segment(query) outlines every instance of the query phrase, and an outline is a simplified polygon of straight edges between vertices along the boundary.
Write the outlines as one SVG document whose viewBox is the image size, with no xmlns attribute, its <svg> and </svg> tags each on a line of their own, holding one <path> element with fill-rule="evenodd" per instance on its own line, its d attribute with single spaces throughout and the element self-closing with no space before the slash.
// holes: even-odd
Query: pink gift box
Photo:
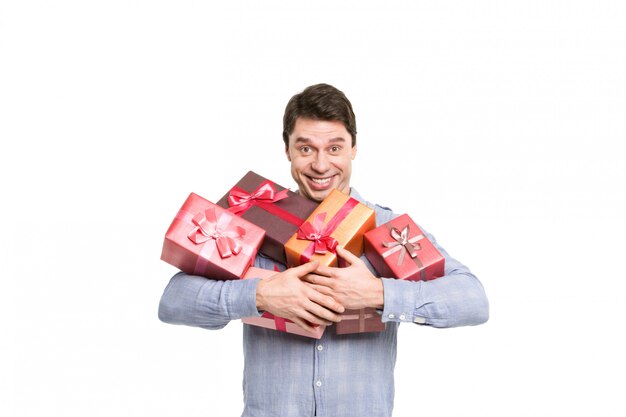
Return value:
<svg viewBox="0 0 626 417">
<path fill-rule="evenodd" d="M 251 317 L 243 318 L 242 322 L 246 324 L 262 327 L 270 329 L 299 335 L 317 339 L 321 338 L 326 326 L 320 325 L 319 324 L 313 332 L 308 332 L 297 325 L 290 320 L 280 317 L 275 316 L 268 312 L 264 312 L 261 317 Z M 256 278 L 267 279 L 278 272 L 254 267 L 250 267 L 243 278 Z"/>
<path fill-rule="evenodd" d="M 241 278 L 253 263 L 266 232 L 257 226 L 193 193 L 191 193 L 175 217 L 166 233 L 162 250 L 161 259 L 189 274 L 200 275 L 210 278 L 224 280 Z"/>
</svg>

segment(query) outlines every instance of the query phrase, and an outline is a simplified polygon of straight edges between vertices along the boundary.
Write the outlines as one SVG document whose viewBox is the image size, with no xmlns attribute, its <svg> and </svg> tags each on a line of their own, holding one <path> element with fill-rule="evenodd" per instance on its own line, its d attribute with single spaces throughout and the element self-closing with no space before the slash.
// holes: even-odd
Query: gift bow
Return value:
<svg viewBox="0 0 626 417">
<path fill-rule="evenodd" d="M 297 238 L 303 240 L 308 240 L 314 242 L 314 253 L 321 254 L 325 254 L 327 251 L 334 252 L 338 244 L 338 240 L 330 236 L 335 227 L 328 227 L 324 228 L 323 225 L 327 212 L 321 212 L 314 216 L 313 223 L 307 221 L 300 226 L 297 233 Z"/>
<path fill-rule="evenodd" d="M 214 208 L 210 208 L 193 216 L 192 223 L 197 226 L 188 234 L 188 238 L 196 244 L 201 244 L 206 242 L 211 239 L 215 240 L 217 248 L 221 257 L 224 258 L 239 254 L 243 248 L 241 241 L 246 232 L 243 227 L 237 226 L 232 230 L 219 230 L 217 223 L 218 219 Z"/>
<path fill-rule="evenodd" d="M 271 182 L 266 181 L 251 193 L 248 193 L 241 189 L 234 189 L 229 193 L 228 202 L 230 207 L 229 210 L 237 214 L 248 209 L 249 207 L 257 202 L 272 203 L 288 197 L 288 189 L 277 192 Z"/>
<path fill-rule="evenodd" d="M 400 255 L 397 261 L 397 265 L 401 265 L 404 261 L 405 253 L 409 253 L 411 258 L 417 258 L 417 250 L 421 250 L 421 246 L 418 241 L 425 238 L 423 234 L 422 234 L 409 238 L 410 233 L 409 224 L 408 224 L 400 231 L 394 227 L 391 228 L 390 233 L 391 237 L 393 237 L 394 241 L 388 242 L 383 242 L 384 246 L 391 249 L 383 254 L 384 258 L 399 250 L 401 251 Z"/>
</svg>

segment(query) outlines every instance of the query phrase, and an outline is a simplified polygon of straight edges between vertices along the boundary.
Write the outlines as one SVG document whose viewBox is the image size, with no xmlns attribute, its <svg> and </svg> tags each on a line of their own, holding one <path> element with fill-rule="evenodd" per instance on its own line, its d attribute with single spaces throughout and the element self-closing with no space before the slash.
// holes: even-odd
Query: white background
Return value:
<svg viewBox="0 0 626 417">
<path fill-rule="evenodd" d="M 158 298 L 175 269 L 159 260 L 163 234 L 190 190 L 215 201 L 249 169 L 294 189 L 281 141 L 282 115 L 287 100 L 309 84 L 331 82 L 349 96 L 357 113 L 359 152 L 353 168 L 353 185 L 367 198 L 409 214 L 437 238 L 451 254 L 467 264 L 483 282 L 491 303 L 491 320 L 484 326 L 443 330 L 413 326 L 400 328 L 394 416 L 623 416 L 626 367 L 624 333 L 625 178 L 622 143 L 626 137 L 626 5 L 620 1 L 347 1 L 325 2 L 231 1 L 227 5 L 198 1 L 0 1 L 0 175 L 2 186 L 0 257 L 0 416 L 238 416 L 242 409 L 241 381 L 242 371 L 241 324 L 234 321 L 221 332 L 167 325 L 157 321 Z"/>
</svg>

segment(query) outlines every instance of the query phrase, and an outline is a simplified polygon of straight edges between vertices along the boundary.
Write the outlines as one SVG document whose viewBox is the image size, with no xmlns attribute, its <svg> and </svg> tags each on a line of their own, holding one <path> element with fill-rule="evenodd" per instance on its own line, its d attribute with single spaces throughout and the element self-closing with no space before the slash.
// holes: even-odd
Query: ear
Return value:
<svg viewBox="0 0 626 417">
<path fill-rule="evenodd" d="M 289 153 L 289 149 L 288 146 L 285 146 L 285 153 L 289 162 L 291 162 L 291 158 Z"/>
<path fill-rule="evenodd" d="M 356 145 L 352 147 L 351 152 L 351 159 L 354 160 L 356 156 L 357 152 L 357 145 Z"/>
</svg>

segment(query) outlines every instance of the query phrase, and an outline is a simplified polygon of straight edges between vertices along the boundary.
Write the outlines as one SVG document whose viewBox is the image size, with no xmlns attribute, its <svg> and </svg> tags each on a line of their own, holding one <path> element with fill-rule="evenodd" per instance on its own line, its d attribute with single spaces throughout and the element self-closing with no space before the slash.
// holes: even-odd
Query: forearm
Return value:
<svg viewBox="0 0 626 417">
<path fill-rule="evenodd" d="M 489 304 L 483 286 L 467 267 L 449 256 L 445 250 L 437 245 L 437 249 L 444 255 L 446 264 L 444 276 L 430 281 L 408 281 L 383 278 L 384 294 L 383 321 L 390 321 L 411 322 L 430 325 L 436 327 L 452 327 L 483 324 L 489 317 Z"/>
<path fill-rule="evenodd" d="M 222 281 L 180 273 L 174 275 L 165 289 L 160 301 L 158 314 L 161 321 L 171 324 L 179 324 L 210 329 L 221 329 L 231 320 L 258 315 L 255 303 L 256 287 L 259 279 L 234 280 Z"/>
<path fill-rule="evenodd" d="M 411 322 L 430 325 L 436 327 L 452 327 L 482 324 L 488 320 L 489 314 L 489 308 L 486 296 L 482 286 L 478 280 L 471 274 L 452 274 L 430 281 L 407 281 L 383 278 L 385 297 L 382 320 L 386 321 Z"/>
</svg>

